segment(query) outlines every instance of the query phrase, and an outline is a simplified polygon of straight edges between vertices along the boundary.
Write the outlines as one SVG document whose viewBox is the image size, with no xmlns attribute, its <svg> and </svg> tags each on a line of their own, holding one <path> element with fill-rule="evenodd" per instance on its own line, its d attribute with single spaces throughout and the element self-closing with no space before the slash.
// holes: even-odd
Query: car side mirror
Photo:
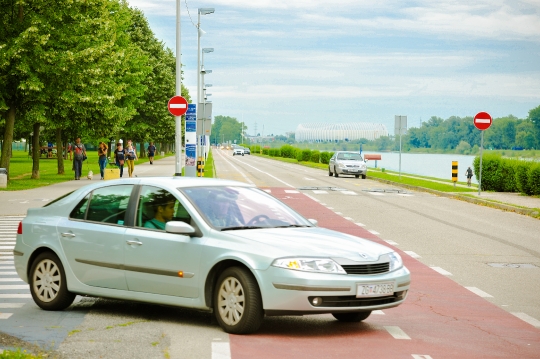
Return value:
<svg viewBox="0 0 540 359">
<path fill-rule="evenodd" d="M 318 221 L 314 219 L 308 219 L 308 221 L 312 223 L 314 226 L 318 226 Z"/>
<path fill-rule="evenodd" d="M 195 229 L 190 225 L 184 222 L 178 221 L 169 221 L 171 222 L 167 222 L 165 228 L 166 232 L 180 234 L 190 234 L 195 233 Z"/>
</svg>

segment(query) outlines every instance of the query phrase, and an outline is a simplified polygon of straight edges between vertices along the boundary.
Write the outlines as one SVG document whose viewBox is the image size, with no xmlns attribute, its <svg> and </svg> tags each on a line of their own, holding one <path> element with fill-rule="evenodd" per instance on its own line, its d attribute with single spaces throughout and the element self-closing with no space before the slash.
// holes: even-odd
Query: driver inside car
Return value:
<svg viewBox="0 0 540 359">
<path fill-rule="evenodd" d="M 238 211 L 233 202 L 233 199 L 221 194 L 216 194 L 218 195 L 212 193 L 208 201 L 211 205 L 210 210 L 208 214 L 209 219 L 214 226 L 219 227 L 232 227 L 241 226 L 245 225 L 242 222 L 235 214 Z"/>
</svg>

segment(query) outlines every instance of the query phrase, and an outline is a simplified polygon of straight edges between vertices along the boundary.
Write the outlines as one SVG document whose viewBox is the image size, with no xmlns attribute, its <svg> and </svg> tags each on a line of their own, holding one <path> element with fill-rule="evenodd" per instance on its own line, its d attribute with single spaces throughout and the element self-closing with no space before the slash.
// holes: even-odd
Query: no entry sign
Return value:
<svg viewBox="0 0 540 359">
<path fill-rule="evenodd" d="M 168 108 L 170 113 L 175 116 L 181 116 L 185 114 L 187 112 L 188 106 L 187 100 L 181 96 L 174 96 L 169 100 L 168 104 Z"/>
<path fill-rule="evenodd" d="M 490 115 L 486 112 L 479 112 L 474 118 L 474 124 L 476 128 L 483 131 L 490 127 L 492 123 L 492 119 Z"/>
</svg>

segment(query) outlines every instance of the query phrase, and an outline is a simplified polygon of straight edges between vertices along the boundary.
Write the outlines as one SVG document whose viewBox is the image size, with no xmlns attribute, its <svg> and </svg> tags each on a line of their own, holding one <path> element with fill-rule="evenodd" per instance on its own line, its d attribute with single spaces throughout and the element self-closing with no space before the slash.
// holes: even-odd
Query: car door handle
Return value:
<svg viewBox="0 0 540 359">
<path fill-rule="evenodd" d="M 127 240 L 127 242 L 126 240 L 127 244 L 132 245 L 142 245 L 143 243 L 139 241 L 133 240 Z"/>
<path fill-rule="evenodd" d="M 63 237 L 67 237 L 72 238 L 76 236 L 75 234 L 71 233 L 61 233 L 62 238 Z"/>
</svg>

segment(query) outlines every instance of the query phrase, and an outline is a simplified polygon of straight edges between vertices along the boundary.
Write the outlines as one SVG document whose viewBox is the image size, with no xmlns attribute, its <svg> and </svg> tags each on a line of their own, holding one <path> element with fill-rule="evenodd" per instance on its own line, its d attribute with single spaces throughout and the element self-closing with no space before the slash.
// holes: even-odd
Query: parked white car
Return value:
<svg viewBox="0 0 540 359">
<path fill-rule="evenodd" d="M 359 152 L 345 151 L 336 151 L 330 159 L 328 168 L 329 176 L 333 176 L 337 177 L 340 175 L 353 175 L 358 179 L 361 175 L 364 180 L 367 175 L 367 167 L 366 163 Z"/>
</svg>

